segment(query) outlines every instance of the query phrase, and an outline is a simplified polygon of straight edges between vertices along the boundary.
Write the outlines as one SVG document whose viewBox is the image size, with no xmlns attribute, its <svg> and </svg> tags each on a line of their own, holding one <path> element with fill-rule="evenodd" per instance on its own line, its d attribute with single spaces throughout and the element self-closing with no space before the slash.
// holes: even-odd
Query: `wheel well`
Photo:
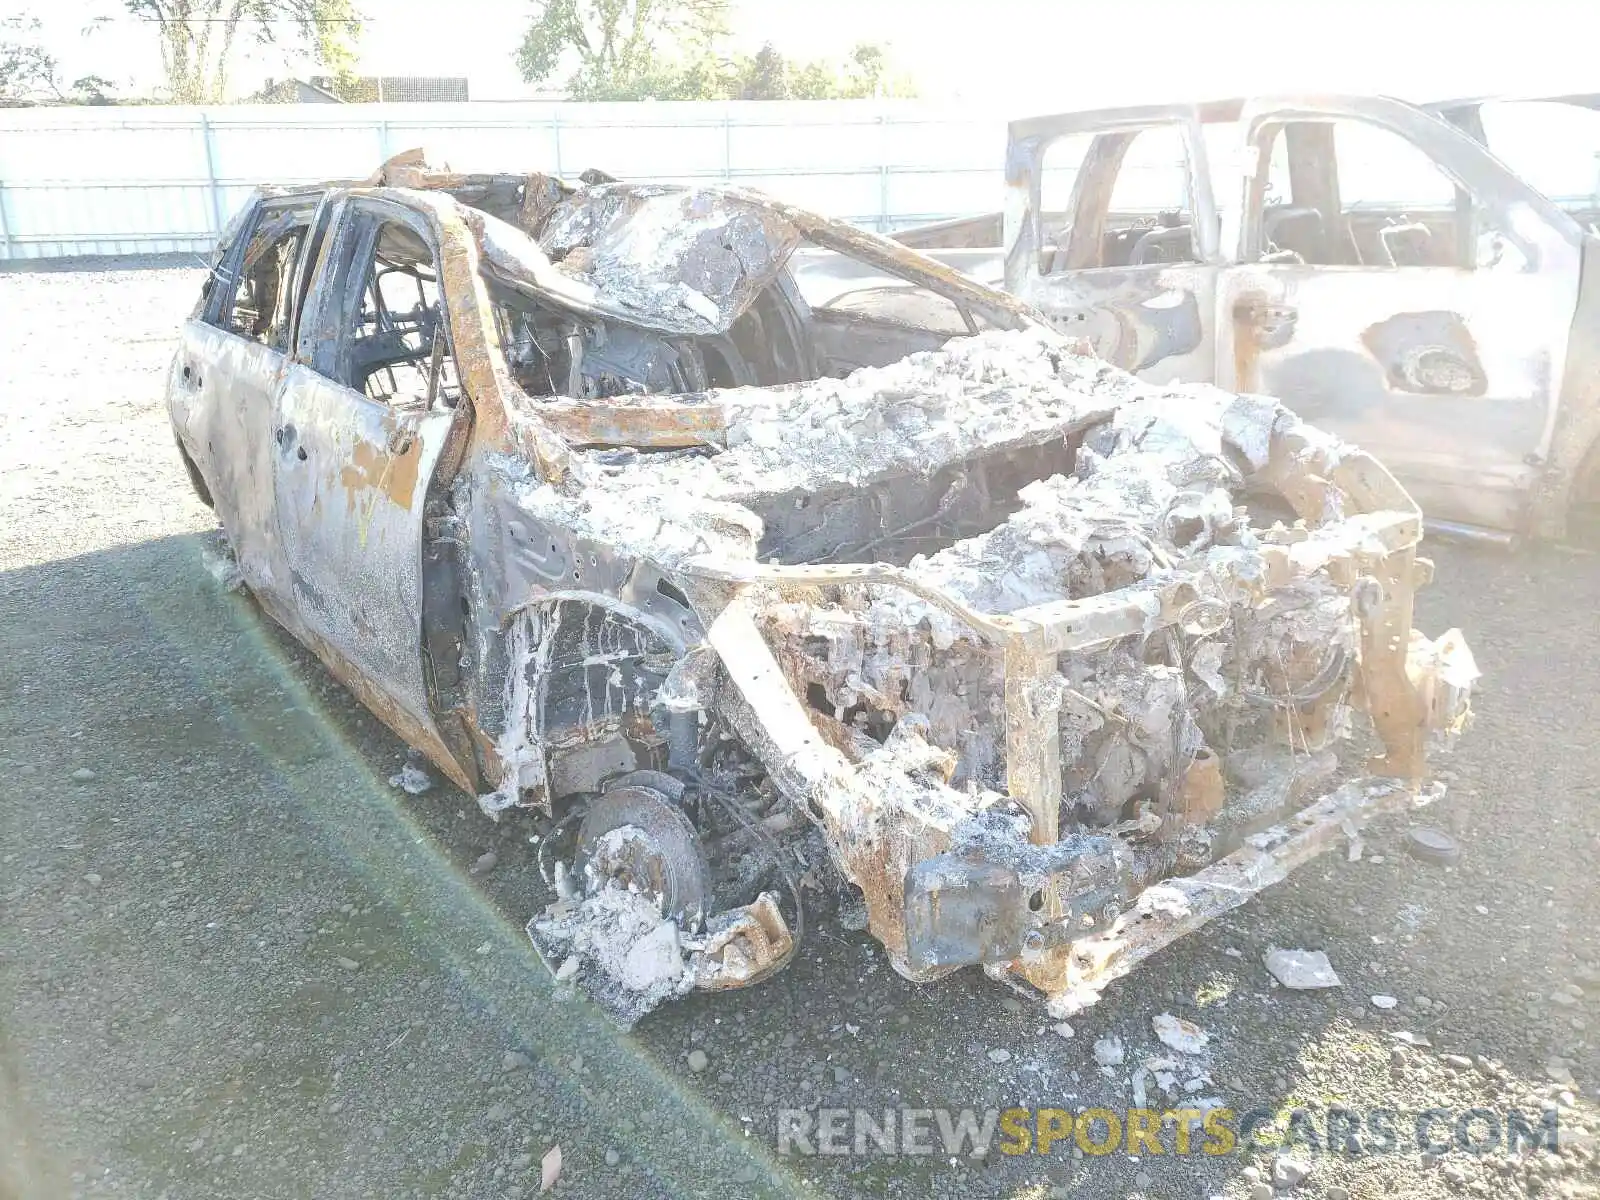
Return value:
<svg viewBox="0 0 1600 1200">
<path fill-rule="evenodd" d="M 175 440 L 179 454 L 193 488 L 200 501 L 209 508 L 214 508 L 214 502 L 208 487 L 198 468 L 188 453 L 181 440 L 175 433 Z"/>
</svg>

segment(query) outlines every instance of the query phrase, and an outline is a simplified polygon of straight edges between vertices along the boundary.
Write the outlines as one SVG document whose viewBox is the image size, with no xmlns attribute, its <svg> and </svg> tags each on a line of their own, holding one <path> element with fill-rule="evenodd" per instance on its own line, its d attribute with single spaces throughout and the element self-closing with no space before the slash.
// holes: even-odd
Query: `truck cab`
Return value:
<svg viewBox="0 0 1600 1200">
<path fill-rule="evenodd" d="M 903 233 L 902 240 L 938 254 L 966 254 L 998 232 L 1001 252 L 992 261 L 1006 288 L 1101 356 L 1153 382 L 1210 382 L 1230 390 L 1274 394 L 1305 418 L 1379 455 L 1411 491 L 1434 525 L 1559 537 L 1572 503 L 1586 496 L 1600 387 L 1596 356 L 1600 285 L 1585 267 L 1600 244 L 1567 212 L 1514 173 L 1463 128 L 1414 105 L 1387 98 L 1318 96 L 1127 108 L 1025 119 L 1010 125 L 1003 212 Z"/>
</svg>

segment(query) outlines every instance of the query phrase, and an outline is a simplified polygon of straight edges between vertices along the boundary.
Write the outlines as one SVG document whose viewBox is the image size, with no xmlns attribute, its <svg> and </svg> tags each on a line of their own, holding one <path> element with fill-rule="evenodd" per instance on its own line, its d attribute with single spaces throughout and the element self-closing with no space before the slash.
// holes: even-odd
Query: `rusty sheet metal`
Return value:
<svg viewBox="0 0 1600 1200">
<path fill-rule="evenodd" d="M 689 571 L 735 585 L 735 598 L 709 623 L 708 636 L 753 718 L 746 726 L 761 730 L 765 760 L 781 783 L 797 789 L 821 818 L 848 877 L 864 890 L 870 929 L 884 944 L 897 970 L 915 979 L 928 976 L 907 958 L 904 883 L 909 866 L 949 849 L 962 806 L 955 793 L 944 803 L 937 787 L 924 787 L 895 798 L 879 785 L 862 794 L 861 779 L 873 756 L 851 763 L 852 737 L 806 711 L 796 696 L 806 682 L 793 663 L 785 671 L 750 610 L 759 585 L 795 595 L 795 589 L 866 582 L 906 588 L 960 618 L 978 637 L 1004 648 L 1008 793 L 1030 816 L 1030 839 L 1043 847 L 1057 842 L 1062 783 L 1056 715 L 1062 693 L 1054 655 L 1179 622 L 1199 593 L 1181 577 L 1149 590 L 1128 589 L 1001 614 L 975 612 L 888 564 L 783 567 L 690 560 Z M 1352 512 L 1267 555 L 1274 586 L 1328 571 L 1367 598 L 1360 609 L 1363 695 L 1387 754 L 1374 768 L 1413 782 L 1421 777 L 1428 730 L 1455 724 L 1458 713 L 1431 713 L 1427 699 L 1436 688 L 1410 637 L 1411 596 L 1426 575 L 1414 563 L 1422 526 L 1414 504 L 1378 464 L 1287 415 L 1270 424 L 1271 440 L 1253 451 L 1263 459 L 1263 474 L 1315 509 L 1319 526 L 1326 519 L 1335 487 Z M 1070 934 L 1011 964 L 1012 970 L 1048 995 L 1069 987 L 1074 953 Z M 1219 798 L 1204 779 L 1195 778 L 1192 795 L 1179 803 L 1198 812 L 1215 808 Z M 1046 888 L 1041 916 L 1048 923 L 1063 910 L 1059 889 Z M 1320 729 L 1321 714 L 1312 711 L 1300 724 L 1299 739 Z M 1422 638 L 1424 659 L 1435 646 Z"/>
<path fill-rule="evenodd" d="M 521 422 L 513 433 L 509 398 L 515 391 L 497 340 L 489 335 L 495 327 L 492 307 L 484 280 L 478 230 L 470 212 L 448 195 L 379 188 L 365 194 L 390 199 L 422 212 L 429 220 L 439 245 L 440 296 L 446 309 L 457 372 L 473 418 L 472 452 L 490 449 L 505 451 L 520 449 L 545 479 L 560 480 L 568 468 L 570 452 L 562 441 L 535 423 Z"/>
<path fill-rule="evenodd" d="M 724 409 L 704 396 L 629 396 L 616 398 L 577 399 L 563 398 L 527 403 L 525 411 L 576 446 L 631 446 L 643 448 L 665 448 L 725 444 L 726 424 Z"/>
<path fill-rule="evenodd" d="M 709 924 L 701 945 L 690 957 L 697 990 L 718 991 L 751 986 L 771 977 L 788 964 L 798 947 L 772 892 L 763 892 L 753 903 L 716 914 Z"/>
<path fill-rule="evenodd" d="M 275 387 L 287 361 L 284 355 L 262 344 L 237 337 L 193 317 L 184 325 L 181 350 L 168 382 L 169 413 L 192 461 L 201 465 L 216 509 L 232 533 L 233 550 L 244 579 L 256 592 L 286 595 L 289 583 L 274 510 L 272 429 L 274 425 Z"/>
<path fill-rule="evenodd" d="M 408 414 L 359 397 L 304 366 L 295 365 L 285 375 L 278 399 L 279 434 L 274 449 L 275 507 L 295 608 L 318 637 L 363 669 L 371 685 L 419 721 L 432 725 L 421 660 L 421 540 L 425 492 L 455 414 L 450 411 Z"/>
<path fill-rule="evenodd" d="M 864 894 L 870 932 L 882 943 L 896 971 L 911 979 L 931 979 L 947 971 L 915 971 L 907 961 L 903 887 L 911 865 L 949 849 L 952 829 L 969 814 L 964 798 L 946 789 L 920 788 L 891 769 L 873 773 L 861 770 L 819 735 L 758 628 L 748 594 L 734 596 L 707 629 L 707 642 L 717 651 L 731 683 L 754 719 L 754 748 L 785 792 L 802 800 L 804 808 L 819 815 L 841 870 Z"/>
<path fill-rule="evenodd" d="M 1031 821 L 1030 838 L 1038 846 L 1058 841 L 1061 792 L 1060 713 L 1061 693 L 1056 654 L 1032 652 L 1014 640 L 1005 647 L 1005 680 L 1004 691 L 1007 793 L 1028 811 Z"/>
<path fill-rule="evenodd" d="M 1443 793 L 1442 787 L 1420 793 L 1390 780 L 1356 780 L 1304 807 L 1289 821 L 1254 836 L 1247 845 L 1193 875 L 1175 877 L 1147 888 L 1107 932 L 1077 941 L 1065 966 L 1051 974 L 1038 971 L 1032 964 L 1022 964 L 1021 975 L 1047 993 L 1052 1013 L 1067 1017 L 1092 1004 L 1109 983 L 1125 975 L 1167 945 L 1253 898 L 1346 837 L 1346 827 L 1358 829 L 1374 816 L 1429 803 Z"/>
<path fill-rule="evenodd" d="M 889 238 L 763 195 L 736 189 L 739 195 L 756 199 L 792 224 L 815 245 L 845 254 L 911 283 L 921 284 L 968 307 L 972 312 L 1001 330 L 1024 328 L 1040 319 L 1039 314 L 1024 302 L 976 282 L 962 272 L 911 249 Z"/>
</svg>

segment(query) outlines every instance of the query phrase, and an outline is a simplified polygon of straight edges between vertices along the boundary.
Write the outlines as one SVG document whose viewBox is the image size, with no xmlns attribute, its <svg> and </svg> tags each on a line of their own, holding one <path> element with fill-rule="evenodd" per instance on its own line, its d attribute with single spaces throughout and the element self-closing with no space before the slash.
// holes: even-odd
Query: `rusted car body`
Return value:
<svg viewBox="0 0 1600 1200">
<path fill-rule="evenodd" d="M 373 711 L 491 813 L 537 811 L 557 899 L 528 929 L 560 984 L 581 986 L 625 1022 L 685 990 L 753 984 L 786 964 L 818 902 L 870 930 L 901 974 L 925 981 L 970 964 L 1070 1011 L 1154 949 L 1251 896 L 1379 811 L 1428 799 L 1426 750 L 1463 727 L 1475 668 L 1457 632 L 1432 642 L 1411 628 L 1413 593 L 1429 577 L 1417 507 L 1378 462 L 1266 400 L 1203 387 L 1164 391 L 1072 349 L 1017 300 L 888 240 L 745 191 L 453 174 L 401 159 L 366 183 L 260 193 L 232 224 L 172 367 L 169 408 L 185 463 L 220 517 L 250 591 Z M 806 305 L 788 267 L 802 253 L 843 255 L 881 282 L 828 309 Z"/>
<path fill-rule="evenodd" d="M 1377 454 L 1440 527 L 1548 537 L 1562 536 L 1572 503 L 1591 492 L 1600 417 L 1600 243 L 1568 213 L 1507 168 L 1463 129 L 1407 103 L 1385 98 L 1322 96 L 1117 109 L 1020 120 L 1010 126 L 1004 212 L 904 232 L 899 240 L 949 258 L 1037 307 L 1059 331 L 1086 339 L 1101 356 L 1152 381 L 1199 381 L 1279 397 L 1298 415 Z M 1448 114 L 1469 126 L 1475 109 L 1462 103 Z"/>
</svg>

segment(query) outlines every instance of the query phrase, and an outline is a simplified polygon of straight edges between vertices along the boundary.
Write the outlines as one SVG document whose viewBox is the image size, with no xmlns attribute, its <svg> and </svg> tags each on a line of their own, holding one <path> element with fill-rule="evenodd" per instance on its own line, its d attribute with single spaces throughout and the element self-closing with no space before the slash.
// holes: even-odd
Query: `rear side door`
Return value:
<svg viewBox="0 0 1600 1200">
<path fill-rule="evenodd" d="M 1581 234 L 1574 223 L 1457 129 L 1400 101 L 1363 98 L 1250 105 L 1242 116 L 1246 160 L 1237 263 L 1225 271 L 1219 289 L 1218 381 L 1222 386 L 1277 395 L 1301 416 L 1373 451 L 1405 483 L 1429 516 L 1498 528 L 1517 527 L 1525 495 L 1549 446 L 1578 289 Z"/>
<path fill-rule="evenodd" d="M 1012 124 L 1008 151 L 1005 267 L 1005 289 L 1038 308 L 1062 334 L 1087 341 L 1097 355 L 1153 381 L 1210 381 L 1213 372 L 1215 281 L 1220 263 L 1218 222 L 1200 110 L 1193 106 L 1155 106 L 1032 119 Z"/>
<path fill-rule="evenodd" d="M 303 639 L 367 702 L 413 740 L 437 740 L 422 668 L 421 567 L 425 503 L 429 485 L 457 418 L 464 417 L 448 321 L 440 293 L 439 254 L 435 235 L 421 215 L 392 202 L 346 197 L 338 203 L 299 327 L 298 352 L 277 390 L 271 458 L 279 533 L 292 591 L 292 616 Z"/>
<path fill-rule="evenodd" d="M 286 588 L 273 505 L 272 439 L 275 394 L 291 353 L 298 284 L 303 276 L 319 195 L 303 195 L 259 200 L 244 216 L 237 235 L 223 252 L 200 307 L 184 327 L 169 385 L 169 405 L 180 442 L 204 479 L 218 515 L 229 536 L 244 579 L 260 597 L 282 596 Z"/>
</svg>

